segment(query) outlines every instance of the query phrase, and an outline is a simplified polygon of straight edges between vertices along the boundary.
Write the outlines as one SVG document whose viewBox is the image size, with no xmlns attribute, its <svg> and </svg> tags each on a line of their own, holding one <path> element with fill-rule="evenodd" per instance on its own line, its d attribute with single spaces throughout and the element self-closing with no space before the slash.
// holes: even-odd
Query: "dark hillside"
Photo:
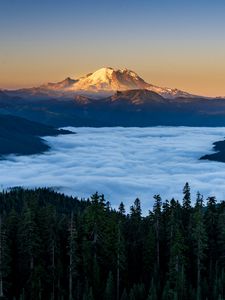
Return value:
<svg viewBox="0 0 225 300">
<path fill-rule="evenodd" d="M 0 193 L 0 282 L 2 282 L 2 299 L 22 299 L 43 300 L 48 299 L 105 300 L 170 300 L 179 299 L 188 300 L 192 299 L 205 300 L 224 299 L 225 291 L 225 260 L 224 256 L 225 242 L 224 226 L 225 222 L 225 202 L 217 203 L 215 197 L 208 197 L 204 206 L 202 195 L 198 194 L 194 206 L 191 206 L 190 185 L 186 184 L 184 188 L 182 204 L 174 199 L 163 203 L 159 195 L 154 196 L 154 204 L 148 216 L 142 217 L 141 201 L 137 198 L 127 214 L 122 202 L 117 210 L 113 210 L 103 195 L 95 194 L 87 201 L 82 201 L 47 189 L 25 190 L 17 188 L 7 192 Z"/>
<path fill-rule="evenodd" d="M 0 155 L 5 155 L 13 153 L 23 155 L 41 153 L 49 149 L 49 146 L 39 137 L 44 136 L 55 136 L 61 134 L 66 134 L 70 133 L 69 131 L 59 130 L 49 126 L 35 122 L 30 121 L 22 118 L 8 115 L 0 115 Z"/>
</svg>

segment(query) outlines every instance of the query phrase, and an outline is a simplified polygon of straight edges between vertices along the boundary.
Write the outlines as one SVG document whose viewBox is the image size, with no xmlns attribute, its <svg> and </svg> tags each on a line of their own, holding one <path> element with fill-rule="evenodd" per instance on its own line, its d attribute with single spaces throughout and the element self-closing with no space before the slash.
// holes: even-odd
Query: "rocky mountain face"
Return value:
<svg viewBox="0 0 225 300">
<path fill-rule="evenodd" d="M 142 90 L 137 90 L 139 89 L 135 90 L 123 91 L 124 92 L 119 91 L 108 99 L 110 101 L 115 103 L 116 102 L 126 102 L 135 105 L 147 104 L 151 102 L 159 103 L 163 103 L 166 102 L 166 99 L 154 92 L 146 89 Z"/>
</svg>

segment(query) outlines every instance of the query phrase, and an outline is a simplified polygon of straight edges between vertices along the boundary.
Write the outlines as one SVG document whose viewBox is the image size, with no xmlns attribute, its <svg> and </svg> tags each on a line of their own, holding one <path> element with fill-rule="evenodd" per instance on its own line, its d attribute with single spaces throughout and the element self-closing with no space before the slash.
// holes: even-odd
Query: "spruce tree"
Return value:
<svg viewBox="0 0 225 300">
<path fill-rule="evenodd" d="M 203 266 L 203 260 L 205 256 L 205 252 L 207 244 L 205 243 L 207 242 L 206 231 L 204 223 L 203 201 L 203 197 L 199 194 L 198 193 L 194 210 L 193 221 L 193 230 L 192 234 L 193 238 L 194 246 L 196 261 L 197 277 L 197 281 L 196 283 L 197 289 L 196 293 L 197 295 L 196 299 L 199 300 L 201 299 L 201 274 Z"/>
<path fill-rule="evenodd" d="M 188 210 L 192 209 L 191 208 L 191 196 L 189 183 L 187 182 L 184 187 L 183 190 L 183 209 Z"/>
<path fill-rule="evenodd" d="M 161 220 L 161 213 L 162 201 L 160 195 L 155 195 L 154 198 L 155 201 L 153 207 L 154 220 L 154 224 L 156 236 L 156 245 L 157 261 L 157 265 L 158 271 L 159 273 L 160 267 L 160 238 Z"/>
<path fill-rule="evenodd" d="M 219 268 L 218 270 L 219 254 L 219 244 L 218 246 L 219 234 L 218 230 L 219 228 L 219 213 L 217 207 L 217 202 L 215 197 L 210 197 L 208 198 L 207 199 L 207 203 L 206 210 L 204 216 L 205 225 L 207 234 L 207 253 L 208 261 L 207 265 L 209 282 L 209 291 L 208 296 L 211 297 L 217 297 L 215 294 L 215 287 L 218 286 L 218 276 Z"/>
<path fill-rule="evenodd" d="M 125 215 L 126 211 L 125 212 L 125 207 L 123 202 L 121 202 L 118 209 L 119 213 L 123 216 Z"/>
<path fill-rule="evenodd" d="M 115 299 L 114 294 L 115 289 L 114 284 L 112 272 L 110 270 L 106 284 L 104 295 L 104 300 L 111 300 Z"/>
<path fill-rule="evenodd" d="M 156 300 L 158 299 L 157 295 L 156 284 L 155 286 L 154 281 L 152 278 L 151 284 L 148 295 L 147 300 Z"/>
<path fill-rule="evenodd" d="M 121 300 L 129 300 L 129 297 L 126 289 L 126 287 L 123 291 L 122 295 L 120 299 Z"/>
<path fill-rule="evenodd" d="M 72 211 L 69 227 L 69 300 L 73 300 L 74 296 L 73 298 L 74 292 L 73 293 L 74 287 L 74 279 L 77 279 L 78 273 L 78 248 L 77 241 L 78 235 L 77 237 L 77 232 L 74 219 L 74 214 Z"/>
</svg>

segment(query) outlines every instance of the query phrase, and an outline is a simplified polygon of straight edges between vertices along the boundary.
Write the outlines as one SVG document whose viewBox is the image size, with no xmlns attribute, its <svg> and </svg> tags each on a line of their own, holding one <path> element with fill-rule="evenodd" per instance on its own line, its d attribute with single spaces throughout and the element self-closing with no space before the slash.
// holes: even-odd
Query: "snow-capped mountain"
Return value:
<svg viewBox="0 0 225 300">
<path fill-rule="evenodd" d="M 126 69 L 114 69 L 110 67 L 105 67 L 78 79 L 73 79 L 69 77 L 60 82 L 54 83 L 48 83 L 38 87 L 27 89 L 23 89 L 15 91 L 10 91 L 10 94 L 25 97 L 40 97 L 44 98 L 47 97 L 58 98 L 56 97 L 70 98 L 79 95 L 87 96 L 97 98 L 101 96 L 109 96 L 115 94 L 116 91 L 139 90 L 148 90 L 154 92 L 167 99 L 172 99 L 180 97 L 191 98 L 196 96 L 180 90 L 163 87 L 161 87 L 148 83 L 133 71 Z"/>
<path fill-rule="evenodd" d="M 91 73 L 81 78 L 69 87 L 70 90 L 78 91 L 101 92 L 110 92 L 130 90 L 139 89 L 146 89 L 154 92 L 166 98 L 185 97 L 194 97 L 190 94 L 177 89 L 165 88 L 156 86 L 148 83 L 143 80 L 138 74 L 133 71 L 126 69 L 120 69 L 116 70 L 110 67 L 106 68 L 102 68 L 93 73 Z"/>
<path fill-rule="evenodd" d="M 90 90 L 95 92 L 98 91 L 115 91 L 119 90 L 142 89 L 146 89 L 148 86 L 148 84 L 134 72 L 126 69 L 113 70 L 115 69 L 108 67 L 110 68 L 102 68 L 93 73 L 89 74 L 86 76 L 79 79 L 71 88 L 75 90 Z"/>
<path fill-rule="evenodd" d="M 60 82 L 56 83 L 48 83 L 44 85 L 41 86 L 41 88 L 45 89 L 49 89 L 58 90 L 65 89 L 69 87 L 78 81 L 75 81 L 77 80 L 72 79 L 69 77 L 66 78 L 66 79 Z"/>
</svg>

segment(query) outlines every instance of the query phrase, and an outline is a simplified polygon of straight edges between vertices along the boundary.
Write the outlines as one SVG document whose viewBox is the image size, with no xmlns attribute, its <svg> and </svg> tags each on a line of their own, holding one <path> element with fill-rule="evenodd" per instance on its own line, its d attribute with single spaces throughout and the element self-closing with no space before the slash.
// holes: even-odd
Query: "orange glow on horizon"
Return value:
<svg viewBox="0 0 225 300">
<path fill-rule="evenodd" d="M 220 72 L 214 73 L 209 71 L 201 72 L 184 72 L 177 70 L 176 72 L 165 69 L 161 70 L 152 68 L 147 69 L 141 68 L 132 67 L 126 67 L 133 70 L 147 82 L 156 85 L 163 87 L 175 88 L 194 94 L 199 95 L 216 97 L 221 96 L 225 96 L 225 92 L 224 75 Z M 102 67 L 103 66 L 97 66 L 95 67 L 85 68 L 84 71 L 80 70 L 75 73 L 72 72 L 72 68 L 68 68 L 68 71 L 60 68 L 49 71 L 45 68 L 37 70 L 29 70 L 29 72 L 24 69 L 24 73 L 18 69 L 5 71 L 4 73 L 0 73 L 0 89 L 15 89 L 36 87 L 48 82 L 57 82 L 62 80 L 69 76 L 72 78 L 77 79 Z M 74 70 L 78 70 L 75 66 Z"/>
</svg>

